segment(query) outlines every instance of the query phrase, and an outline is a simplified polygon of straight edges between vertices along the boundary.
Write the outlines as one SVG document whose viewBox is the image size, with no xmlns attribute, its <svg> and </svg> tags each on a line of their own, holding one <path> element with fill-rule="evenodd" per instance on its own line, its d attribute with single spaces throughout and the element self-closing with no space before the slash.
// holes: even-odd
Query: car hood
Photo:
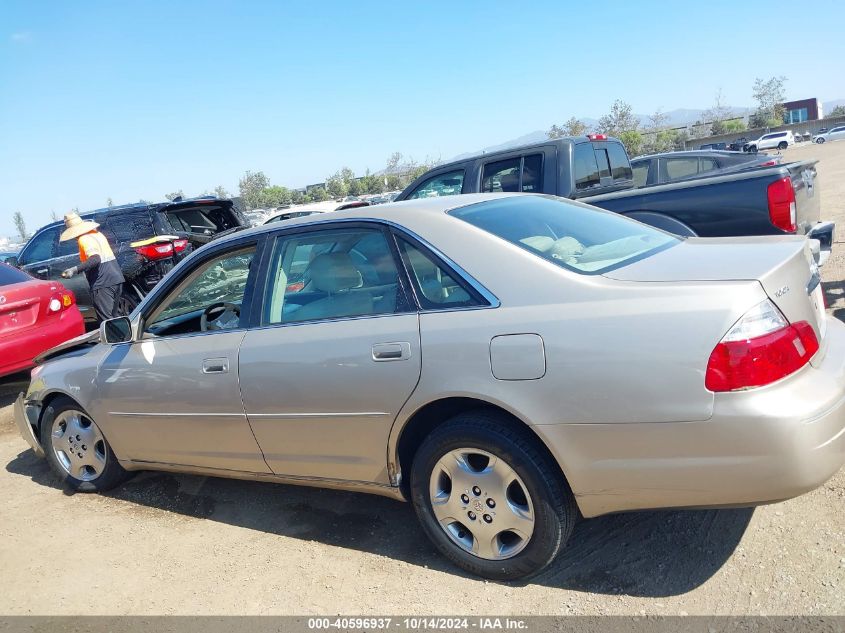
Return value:
<svg viewBox="0 0 845 633">
<path fill-rule="evenodd" d="M 98 329 L 79 336 L 78 336 L 48 350 L 35 357 L 33 361 L 35 365 L 40 365 L 47 361 L 79 348 L 91 346 L 100 343 L 100 333 Z"/>
</svg>

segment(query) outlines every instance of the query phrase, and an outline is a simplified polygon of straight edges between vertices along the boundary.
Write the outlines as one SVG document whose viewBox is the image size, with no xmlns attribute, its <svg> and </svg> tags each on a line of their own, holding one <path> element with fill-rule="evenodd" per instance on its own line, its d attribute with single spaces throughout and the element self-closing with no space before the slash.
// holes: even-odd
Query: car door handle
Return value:
<svg viewBox="0 0 845 633">
<path fill-rule="evenodd" d="M 38 275 L 46 275 L 49 273 L 49 269 L 47 268 L 42 268 L 37 270 L 34 272 Z"/>
<path fill-rule="evenodd" d="M 379 362 L 405 360 L 411 358 L 411 347 L 409 342 L 397 342 L 393 343 L 381 343 L 372 345 L 372 357 L 374 361 Z"/>
<path fill-rule="evenodd" d="M 228 373 L 229 367 L 229 363 L 227 358 L 211 358 L 203 360 L 202 370 L 204 374 L 221 373 Z"/>
</svg>

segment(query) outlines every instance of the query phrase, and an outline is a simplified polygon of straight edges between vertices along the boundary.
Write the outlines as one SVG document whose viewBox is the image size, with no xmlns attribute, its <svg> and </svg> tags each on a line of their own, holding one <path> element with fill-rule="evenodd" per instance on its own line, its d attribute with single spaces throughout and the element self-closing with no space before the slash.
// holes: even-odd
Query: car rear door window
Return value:
<svg viewBox="0 0 845 633">
<path fill-rule="evenodd" d="M 482 171 L 481 192 L 542 192 L 542 154 L 533 154 L 526 156 L 509 158 L 504 160 L 485 164 Z"/>
<path fill-rule="evenodd" d="M 439 174 L 433 176 L 422 183 L 408 196 L 408 199 L 413 199 L 461 194 L 465 173 L 463 169 Z"/>
<path fill-rule="evenodd" d="M 379 228 L 353 228 L 349 229 L 326 229 L 280 236 L 276 240 L 265 291 L 263 323 L 277 324 L 402 313 L 412 310 L 399 277 L 399 271 L 395 257 L 384 232 Z"/>
<path fill-rule="evenodd" d="M 672 158 L 662 159 L 665 166 L 666 180 L 673 181 L 698 174 L 698 158 L 686 157 L 684 158 Z"/>
<path fill-rule="evenodd" d="M 710 158 L 705 158 L 703 157 L 699 159 L 699 173 L 702 173 L 712 171 L 718 169 L 718 164 L 714 159 Z"/>
<path fill-rule="evenodd" d="M 591 143 L 581 143 L 574 146 L 574 173 L 576 190 L 585 190 L 600 185 L 600 178 L 595 154 Z"/>
</svg>

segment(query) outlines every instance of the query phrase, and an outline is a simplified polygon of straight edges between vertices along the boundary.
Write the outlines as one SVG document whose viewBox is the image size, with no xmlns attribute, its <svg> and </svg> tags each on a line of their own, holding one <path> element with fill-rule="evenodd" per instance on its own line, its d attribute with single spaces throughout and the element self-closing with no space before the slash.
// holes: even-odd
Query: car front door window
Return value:
<svg viewBox="0 0 845 633">
<path fill-rule="evenodd" d="M 55 256 L 56 246 L 59 231 L 58 226 L 45 230 L 37 234 L 30 242 L 23 251 L 19 260 L 20 265 L 25 265 L 44 261 L 51 259 Z"/>
<path fill-rule="evenodd" d="M 203 264 L 189 275 L 154 311 L 146 323 L 144 332 L 158 336 L 190 333 L 212 330 L 229 330 L 241 327 L 245 309 L 244 300 L 256 249 L 254 245 L 229 252 Z"/>
</svg>

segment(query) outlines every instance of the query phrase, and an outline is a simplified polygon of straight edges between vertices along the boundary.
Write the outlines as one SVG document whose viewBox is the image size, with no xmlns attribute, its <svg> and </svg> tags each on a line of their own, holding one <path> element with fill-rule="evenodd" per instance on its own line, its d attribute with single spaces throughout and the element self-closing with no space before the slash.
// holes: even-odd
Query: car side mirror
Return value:
<svg viewBox="0 0 845 633">
<path fill-rule="evenodd" d="M 18 259 L 16 256 L 9 256 L 4 262 L 10 266 L 18 268 L 17 267 L 19 266 Z"/>
<path fill-rule="evenodd" d="M 132 342 L 132 328 L 130 319 L 124 316 L 104 321 L 100 324 L 100 338 L 101 342 L 112 344 Z"/>
</svg>

